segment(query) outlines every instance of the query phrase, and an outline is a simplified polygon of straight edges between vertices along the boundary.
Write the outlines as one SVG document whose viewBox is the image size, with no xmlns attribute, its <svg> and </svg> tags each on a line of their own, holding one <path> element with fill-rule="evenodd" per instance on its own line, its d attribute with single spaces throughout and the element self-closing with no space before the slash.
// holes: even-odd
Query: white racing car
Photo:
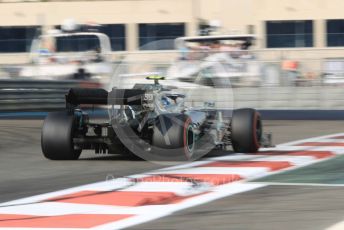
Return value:
<svg viewBox="0 0 344 230">
<path fill-rule="evenodd" d="M 105 77 L 109 78 L 112 72 L 112 66 L 109 57 L 111 50 L 110 38 L 105 34 L 87 30 L 83 31 L 73 28 L 74 30 L 64 31 L 66 30 L 53 30 L 46 34 L 40 36 L 33 40 L 30 55 L 31 65 L 23 67 L 19 73 L 19 77 L 41 79 L 63 80 L 66 79 L 91 79 L 89 78 L 100 79 Z"/>
<path fill-rule="evenodd" d="M 175 39 L 175 48 L 180 51 L 180 58 L 168 70 L 167 74 L 169 79 L 177 79 L 184 82 L 194 82 L 203 85 L 213 86 L 219 88 L 224 87 L 226 81 L 230 81 L 231 85 L 235 87 L 240 86 L 256 86 L 260 84 L 261 80 L 261 67 L 249 49 L 256 38 L 254 35 L 213 35 L 209 36 L 183 37 Z"/>
</svg>

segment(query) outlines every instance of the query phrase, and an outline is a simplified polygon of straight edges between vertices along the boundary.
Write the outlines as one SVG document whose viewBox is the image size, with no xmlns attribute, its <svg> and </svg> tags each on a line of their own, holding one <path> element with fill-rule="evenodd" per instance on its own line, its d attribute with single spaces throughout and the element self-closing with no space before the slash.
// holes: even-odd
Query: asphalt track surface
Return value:
<svg viewBox="0 0 344 230">
<path fill-rule="evenodd" d="M 272 185 L 263 188 L 235 195 L 206 204 L 181 211 L 167 217 L 133 227 L 132 229 L 324 229 L 344 219 L 344 187 L 335 187 L 299 185 L 295 186 L 285 185 Z M 0 202 L 21 198 L 99 181 L 104 181 L 108 175 L 119 177 L 143 172 L 164 167 L 130 157 L 113 155 L 107 156 L 98 156 L 89 152 L 82 155 L 82 159 L 75 161 L 50 161 L 43 158 L 40 148 L 40 138 L 41 120 L 0 120 Z M 265 131 L 272 132 L 275 144 L 312 137 L 342 132 L 344 128 L 344 121 L 265 121 Z"/>
</svg>

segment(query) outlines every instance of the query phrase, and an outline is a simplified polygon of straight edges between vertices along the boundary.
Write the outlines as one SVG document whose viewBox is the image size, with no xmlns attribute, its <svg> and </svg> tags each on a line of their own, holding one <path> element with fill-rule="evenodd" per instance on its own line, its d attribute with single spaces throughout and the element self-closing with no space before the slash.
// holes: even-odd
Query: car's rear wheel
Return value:
<svg viewBox="0 0 344 230">
<path fill-rule="evenodd" d="M 153 146 L 162 149 L 166 152 L 171 153 L 171 156 L 176 157 L 179 159 L 189 159 L 193 156 L 195 149 L 195 135 L 190 117 L 184 114 L 165 114 L 157 116 L 153 130 L 153 134 L 152 141 Z"/>
<path fill-rule="evenodd" d="M 82 149 L 75 149 L 73 141 L 73 137 L 75 133 L 76 127 L 76 119 L 75 115 L 69 114 L 65 111 L 61 112 L 55 112 L 49 113 L 44 122 L 41 137 L 41 145 L 42 151 L 45 157 L 52 160 L 74 160 L 78 159 L 81 153 Z"/>
<path fill-rule="evenodd" d="M 231 124 L 231 131 L 232 147 L 235 152 L 248 153 L 254 153 L 259 150 L 262 136 L 262 122 L 259 114 L 256 110 L 248 108 L 242 109 L 234 110 L 232 119 Z"/>
</svg>

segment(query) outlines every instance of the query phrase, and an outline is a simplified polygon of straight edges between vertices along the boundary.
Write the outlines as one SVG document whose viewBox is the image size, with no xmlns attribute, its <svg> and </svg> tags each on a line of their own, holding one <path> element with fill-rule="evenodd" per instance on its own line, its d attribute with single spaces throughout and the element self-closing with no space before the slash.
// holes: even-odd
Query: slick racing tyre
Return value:
<svg viewBox="0 0 344 230">
<path fill-rule="evenodd" d="M 234 110 L 232 119 L 231 124 L 231 131 L 232 147 L 235 152 L 248 153 L 254 153 L 259 150 L 262 136 L 262 123 L 260 115 L 257 111 L 253 109 L 246 108 L 242 109 Z"/>
<path fill-rule="evenodd" d="M 41 145 L 42 151 L 45 157 L 52 160 L 74 160 L 78 159 L 80 155 L 82 150 L 74 148 L 73 137 L 75 130 L 76 124 L 76 120 L 74 115 L 70 115 L 65 111 L 61 112 L 55 112 L 49 113 L 44 122 L 41 137 Z"/>
<path fill-rule="evenodd" d="M 172 157 L 179 160 L 191 159 L 194 153 L 195 149 L 195 136 L 191 120 L 187 115 L 183 114 L 163 114 L 156 117 L 155 124 L 153 130 L 152 144 L 155 147 L 161 148 L 171 154 L 171 158 Z"/>
</svg>

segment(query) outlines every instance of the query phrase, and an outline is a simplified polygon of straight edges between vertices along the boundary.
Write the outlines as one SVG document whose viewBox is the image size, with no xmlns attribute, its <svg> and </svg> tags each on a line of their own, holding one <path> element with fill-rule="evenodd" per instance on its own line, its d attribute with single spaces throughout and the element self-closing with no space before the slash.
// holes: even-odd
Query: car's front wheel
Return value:
<svg viewBox="0 0 344 230">
<path fill-rule="evenodd" d="M 254 153 L 258 151 L 260 147 L 262 136 L 262 122 L 259 114 L 256 110 L 248 108 L 242 109 L 234 110 L 232 119 L 231 124 L 231 138 L 233 150 L 236 152 L 247 153 Z"/>
</svg>

